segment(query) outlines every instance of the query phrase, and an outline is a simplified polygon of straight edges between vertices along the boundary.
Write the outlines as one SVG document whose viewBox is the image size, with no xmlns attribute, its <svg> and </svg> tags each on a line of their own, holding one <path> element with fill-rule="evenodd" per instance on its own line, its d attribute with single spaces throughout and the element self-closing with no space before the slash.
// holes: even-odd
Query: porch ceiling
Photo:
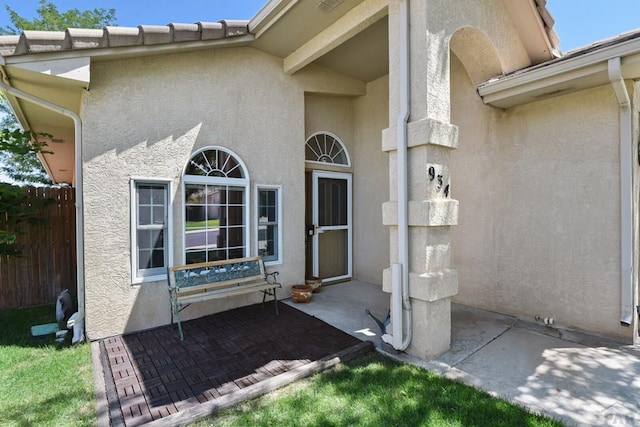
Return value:
<svg viewBox="0 0 640 427">
<path fill-rule="evenodd" d="M 251 46 L 285 59 L 285 71 L 293 73 L 310 63 L 316 63 L 320 65 L 365 82 L 374 80 L 388 73 L 388 25 L 386 1 L 376 0 L 327 0 L 293 1 L 273 1 L 267 4 L 249 24 L 249 28 L 256 38 Z M 337 4 L 332 10 L 325 10 L 326 4 Z"/>
</svg>

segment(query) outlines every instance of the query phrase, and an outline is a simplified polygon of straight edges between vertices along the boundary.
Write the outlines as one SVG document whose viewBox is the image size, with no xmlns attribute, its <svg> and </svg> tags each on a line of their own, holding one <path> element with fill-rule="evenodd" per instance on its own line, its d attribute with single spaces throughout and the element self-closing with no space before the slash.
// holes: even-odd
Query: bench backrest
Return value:
<svg viewBox="0 0 640 427">
<path fill-rule="evenodd" d="M 265 271 L 261 256 L 225 260 L 193 264 L 173 266 L 168 269 L 169 288 L 178 291 L 195 291 L 200 289 L 222 287 L 265 278 Z"/>
</svg>

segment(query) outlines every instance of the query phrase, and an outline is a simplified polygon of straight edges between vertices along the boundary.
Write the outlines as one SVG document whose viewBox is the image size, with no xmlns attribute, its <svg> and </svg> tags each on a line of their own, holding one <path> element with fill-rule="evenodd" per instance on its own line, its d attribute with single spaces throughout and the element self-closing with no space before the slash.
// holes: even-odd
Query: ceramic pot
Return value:
<svg viewBox="0 0 640 427">
<path fill-rule="evenodd" d="M 305 284 L 311 286 L 313 294 L 314 293 L 319 293 L 321 289 L 322 283 L 322 279 L 321 279 L 317 277 L 309 277 L 305 279 Z"/>
<path fill-rule="evenodd" d="M 291 289 L 292 300 L 296 303 L 302 302 L 307 303 L 311 302 L 312 290 L 311 286 L 307 285 L 294 285 Z"/>
</svg>

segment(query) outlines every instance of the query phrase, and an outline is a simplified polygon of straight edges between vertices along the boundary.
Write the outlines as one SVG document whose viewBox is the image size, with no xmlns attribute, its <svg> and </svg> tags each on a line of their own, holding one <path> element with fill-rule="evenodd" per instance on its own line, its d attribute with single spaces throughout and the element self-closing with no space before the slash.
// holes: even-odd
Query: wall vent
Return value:
<svg viewBox="0 0 640 427">
<path fill-rule="evenodd" d="M 330 12 L 338 6 L 344 0 L 320 0 L 316 7 L 325 13 L 329 13 Z"/>
<path fill-rule="evenodd" d="M 56 143 L 60 144 L 66 142 L 62 139 L 58 138 L 53 138 L 50 140 L 52 143 Z"/>
</svg>

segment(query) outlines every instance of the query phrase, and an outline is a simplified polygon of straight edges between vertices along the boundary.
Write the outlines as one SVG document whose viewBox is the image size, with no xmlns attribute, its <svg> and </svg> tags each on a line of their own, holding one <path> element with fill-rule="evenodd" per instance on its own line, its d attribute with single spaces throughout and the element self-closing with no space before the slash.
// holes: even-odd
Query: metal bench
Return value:
<svg viewBox="0 0 640 427">
<path fill-rule="evenodd" d="M 277 281 L 278 272 L 267 273 L 261 256 L 224 260 L 211 262 L 173 266 L 168 269 L 168 284 L 171 309 L 171 325 L 176 318 L 181 342 L 184 338 L 180 317 L 180 312 L 192 303 L 213 299 L 217 299 L 259 291 L 263 293 L 263 306 L 267 295 L 272 296 L 274 300 L 276 315 L 279 315 L 278 310 L 276 290 L 282 287 Z"/>
</svg>

